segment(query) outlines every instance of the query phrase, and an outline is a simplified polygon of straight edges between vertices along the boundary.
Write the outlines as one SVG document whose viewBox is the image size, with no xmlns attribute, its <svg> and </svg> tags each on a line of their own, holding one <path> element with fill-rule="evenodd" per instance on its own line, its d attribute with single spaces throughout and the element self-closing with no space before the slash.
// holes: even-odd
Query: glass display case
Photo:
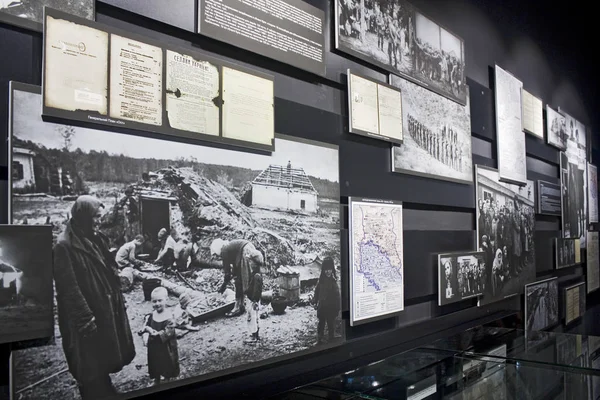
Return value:
<svg viewBox="0 0 600 400">
<path fill-rule="evenodd" d="M 481 399 L 504 400 L 546 399 L 577 400 L 596 399 L 600 397 L 600 355 L 598 349 L 600 338 L 584 336 L 543 332 L 527 332 L 514 329 L 478 327 L 404 353 L 395 355 L 342 374 L 318 381 L 272 398 L 274 400 L 308 400 L 327 399 L 331 400 L 386 399 L 427 400 L 435 399 L 472 400 Z"/>
</svg>

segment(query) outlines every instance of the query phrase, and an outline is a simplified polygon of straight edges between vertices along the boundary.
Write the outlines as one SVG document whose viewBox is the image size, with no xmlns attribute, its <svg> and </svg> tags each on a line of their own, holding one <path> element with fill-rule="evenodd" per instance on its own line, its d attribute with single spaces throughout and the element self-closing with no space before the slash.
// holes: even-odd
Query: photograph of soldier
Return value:
<svg viewBox="0 0 600 400">
<path fill-rule="evenodd" d="M 511 295 L 522 293 L 523 286 L 535 278 L 535 252 L 534 247 L 535 219 L 534 202 L 519 193 L 518 188 L 514 185 L 500 182 L 497 170 L 476 165 L 477 193 L 477 234 L 479 251 L 486 252 L 487 282 L 480 304 L 488 304 Z"/>
<path fill-rule="evenodd" d="M 438 298 L 438 305 L 443 305 L 452 303 L 476 296 L 482 294 L 485 286 L 485 254 L 482 252 L 470 252 L 466 253 L 451 253 L 438 255 L 438 275 L 439 279 Z"/>
<path fill-rule="evenodd" d="M 539 331 L 552 326 L 558 323 L 558 278 L 553 278 L 537 282 L 525 286 L 525 300 L 526 304 L 525 309 L 525 327 L 526 331 Z"/>
<path fill-rule="evenodd" d="M 337 28 L 336 33 L 336 48 L 423 84 L 428 88 L 462 104 L 466 104 L 467 94 L 464 54 L 464 42 L 458 37 L 423 15 L 405 0 L 337 0 L 336 5 Z"/>
</svg>

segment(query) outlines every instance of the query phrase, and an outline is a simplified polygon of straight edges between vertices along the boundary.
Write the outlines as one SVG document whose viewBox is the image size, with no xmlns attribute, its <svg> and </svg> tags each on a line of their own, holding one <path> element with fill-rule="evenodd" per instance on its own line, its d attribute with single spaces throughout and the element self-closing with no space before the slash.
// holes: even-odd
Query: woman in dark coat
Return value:
<svg viewBox="0 0 600 400">
<path fill-rule="evenodd" d="M 327 257 L 323 260 L 321 274 L 315 289 L 313 300 L 317 310 L 318 325 L 317 329 L 318 333 L 318 343 L 323 343 L 325 326 L 327 324 L 328 336 L 330 342 L 334 340 L 335 326 L 335 322 L 341 307 L 341 296 L 335 273 L 334 263 L 332 257 Z"/>
<path fill-rule="evenodd" d="M 132 361 L 135 355 L 135 348 L 117 273 L 114 257 L 110 254 L 106 237 L 97 231 L 102 205 L 99 200 L 92 196 L 79 196 L 71 209 L 71 217 L 63 234 L 60 235 L 54 248 L 54 272 L 57 296 L 59 324 L 64 352 L 69 366 L 69 370 L 78 383 L 82 399 L 100 399 L 110 397 L 116 393 L 109 374 L 117 372 Z"/>
</svg>

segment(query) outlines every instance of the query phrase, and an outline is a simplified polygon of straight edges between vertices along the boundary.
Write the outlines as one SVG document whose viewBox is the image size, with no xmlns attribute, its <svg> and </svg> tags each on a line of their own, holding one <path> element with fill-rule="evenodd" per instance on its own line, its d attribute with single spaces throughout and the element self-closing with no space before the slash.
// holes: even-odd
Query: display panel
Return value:
<svg viewBox="0 0 600 400">
<path fill-rule="evenodd" d="M 541 180 L 538 180 L 538 200 L 537 209 L 539 214 L 562 216 L 561 188 L 561 185 Z"/>
<path fill-rule="evenodd" d="M 320 75 L 325 75 L 325 37 L 324 26 L 325 12 L 301 0 L 277 0 L 266 2 L 253 2 L 238 0 L 199 0 L 198 32 L 212 38 L 274 59 Z"/>
<path fill-rule="evenodd" d="M 401 144 L 403 140 L 402 107 L 402 97 L 400 91 L 390 86 L 354 73 L 347 71 L 348 81 L 349 131 L 353 133 Z"/>
<path fill-rule="evenodd" d="M 496 134 L 498 169 L 501 180 L 515 184 L 525 184 L 527 175 L 525 137 L 522 130 L 521 108 L 521 98 L 522 82 L 495 64 L 495 99 L 496 121 Z"/>
<path fill-rule="evenodd" d="M 411 80 L 416 83 L 464 105 L 467 101 L 468 93 L 466 81 L 464 43 L 462 39 L 433 21 L 417 10 L 405 0 L 395 0 L 387 3 L 335 0 L 335 31 L 336 49 L 361 59 Z"/>
<path fill-rule="evenodd" d="M 547 143 L 563 151 L 567 149 L 567 129 L 565 116 L 553 109 L 548 105 L 546 105 L 546 117 L 547 139 Z"/>
<path fill-rule="evenodd" d="M 535 279 L 535 217 L 534 202 L 518 192 L 520 187 L 500 181 L 499 172 L 494 169 L 477 165 L 476 170 L 477 238 L 477 248 L 485 253 L 486 261 L 486 285 L 484 294 L 479 301 L 480 306 L 512 296 L 523 292 L 523 286 Z"/>
<path fill-rule="evenodd" d="M 579 241 L 578 239 L 574 239 L 554 238 L 555 261 L 556 269 L 564 268 L 573 266 L 579 264 L 580 262 L 578 253 L 580 253 Z"/>
<path fill-rule="evenodd" d="M 2 318 L 2 329 L 0 335 L 0 343 L 3 343 L 50 337 L 54 334 L 52 268 L 52 226 L 46 226 L 0 225 L 0 314 Z M 18 157 L 13 161 L 20 162 Z"/>
<path fill-rule="evenodd" d="M 53 224 L 54 234 L 59 236 L 72 223 L 67 215 L 79 215 L 80 206 L 86 216 L 102 202 L 97 229 L 110 247 L 127 250 L 142 235 L 141 254 L 131 262 L 139 265 L 139 270 L 120 270 L 120 279 L 109 286 L 116 303 L 99 303 L 92 296 L 86 299 L 115 308 L 121 295 L 128 307 L 119 309 L 121 326 L 129 325 L 136 357 L 114 367 L 122 371 L 111 376 L 118 393 L 131 396 L 201 380 L 338 345 L 344 338 L 341 316 L 339 170 L 338 147 L 281 136 L 276 137 L 276 151 L 269 156 L 42 122 L 39 111 L 42 101 L 40 87 L 15 84 L 11 97 L 12 159 L 25 152 L 33 166 L 32 186 L 20 187 L 20 180 L 11 179 L 13 221 L 18 224 Z M 152 312 L 149 283 L 154 276 L 168 291 L 167 310 L 173 313 L 177 332 L 185 335 L 177 340 L 180 374 L 152 388 L 144 339 L 135 333 L 144 328 L 145 316 Z M 72 352 L 64 353 L 62 345 L 73 346 L 70 326 L 60 319 L 53 345 L 12 352 L 15 393 L 63 368 L 79 359 Z M 86 379 L 79 369 L 71 370 L 20 393 L 22 399 L 40 399 L 51 393 L 57 397 L 72 398 L 76 389 L 73 379 Z M 252 268 L 255 290 L 237 303 L 235 282 L 241 282 L 237 267 L 232 272 L 232 281 L 227 278 L 220 258 Z M 107 348 L 102 335 L 76 351 L 89 368 L 101 368 Z M 264 305 L 259 302 L 259 269 L 263 288 L 274 291 Z M 58 316 L 79 308 L 59 301 Z M 96 255 L 112 268 L 114 259 L 101 254 Z M 177 272 L 189 276 L 190 287 L 177 278 Z M 45 193 L 47 197 L 16 196 L 20 193 Z M 129 348 L 127 330 L 123 328 L 123 349 Z M 238 315 L 234 305 L 245 303 L 245 313 Z M 55 264 L 64 267 L 63 258 L 56 254 Z M 171 258 L 167 241 L 176 249 Z M 189 318 L 180 315 L 183 306 Z M 82 199 L 83 192 L 93 194 Z M 80 287 L 87 295 L 89 287 Z M 86 274 L 86 282 L 94 277 Z"/>
<path fill-rule="evenodd" d="M 440 306 L 457 302 L 470 298 L 476 297 L 484 293 L 486 284 L 486 278 L 485 274 L 487 270 L 485 256 L 484 252 L 457 252 L 453 253 L 438 254 L 437 258 L 438 266 L 438 304 Z"/>
<path fill-rule="evenodd" d="M 0 22 L 6 23 L 37 31 L 42 31 L 42 27 L 44 11 L 45 6 L 55 9 L 67 12 L 74 15 L 93 20 L 95 16 L 95 0 L 32 0 L 30 1 L 0 0 Z"/>
<path fill-rule="evenodd" d="M 567 325 L 577 320 L 582 317 L 586 310 L 586 296 L 585 283 L 580 283 L 563 289 L 565 313 L 565 324 Z"/>
<path fill-rule="evenodd" d="M 563 237 L 568 238 L 580 238 L 582 247 L 586 248 L 587 214 L 587 155 L 585 126 L 573 118 L 567 115 L 566 117 L 567 137 L 567 150 L 560 153 L 561 183 L 562 189 L 561 193 L 562 199 L 562 229 Z"/>
<path fill-rule="evenodd" d="M 529 284 L 525 286 L 525 331 L 540 331 L 551 327 L 559 322 L 558 305 L 558 277 L 549 279 Z"/>
<path fill-rule="evenodd" d="M 392 147 L 392 171 L 397 172 L 465 183 L 473 183 L 470 107 L 468 95 L 466 107 L 442 97 L 404 79 L 390 75 L 390 83 L 402 91 L 402 117 L 404 140 L 402 145 Z"/>
<path fill-rule="evenodd" d="M 586 265 L 587 289 L 588 293 L 592 292 L 600 288 L 600 262 L 599 239 L 599 232 L 588 232 L 586 258 Z"/>
<path fill-rule="evenodd" d="M 524 131 L 542 139 L 544 138 L 543 109 L 543 104 L 542 100 L 536 97 L 524 89 L 522 88 L 521 96 L 522 106 L 522 125 Z"/>
<path fill-rule="evenodd" d="M 163 44 L 110 26 L 84 20 L 55 10 L 46 9 L 43 82 L 44 91 L 43 116 L 46 121 L 74 124 L 88 128 L 100 125 L 156 133 L 265 151 L 274 151 L 274 77 L 198 53 L 191 48 L 180 48 Z M 83 38 L 81 43 L 72 38 Z M 67 64 L 74 68 L 63 68 Z"/>
<path fill-rule="evenodd" d="M 350 265 L 352 269 L 350 276 L 350 298 L 351 318 L 350 322 L 352 326 L 388 317 L 404 309 L 403 231 L 402 203 L 391 201 L 371 199 L 361 199 L 351 197 L 349 201 L 350 241 Z"/>
<path fill-rule="evenodd" d="M 599 223 L 598 214 L 598 183 L 597 168 L 595 165 L 587 163 L 587 185 L 588 193 L 589 219 L 588 223 Z"/>
</svg>

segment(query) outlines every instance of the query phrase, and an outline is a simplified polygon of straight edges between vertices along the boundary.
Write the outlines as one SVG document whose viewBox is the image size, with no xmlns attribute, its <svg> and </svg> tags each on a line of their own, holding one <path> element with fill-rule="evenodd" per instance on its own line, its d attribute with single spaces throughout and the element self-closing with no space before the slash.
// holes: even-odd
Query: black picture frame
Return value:
<svg viewBox="0 0 600 400">
<path fill-rule="evenodd" d="M 436 258 L 437 262 L 438 290 L 438 306 L 442 306 L 462 301 L 473 298 L 476 298 L 483 295 L 483 282 L 479 282 L 481 285 L 481 290 L 467 296 L 458 296 L 453 300 L 446 300 L 442 294 L 445 289 L 442 285 L 443 282 L 448 280 L 445 277 L 445 265 L 441 263 L 443 258 L 456 258 L 463 257 L 474 256 L 485 265 L 485 256 L 483 251 L 465 251 L 462 252 L 438 253 Z M 453 271 L 457 276 L 457 290 L 460 295 L 460 283 L 458 277 L 458 271 Z M 479 277 L 481 279 L 483 275 Z"/>
<path fill-rule="evenodd" d="M 545 215 L 562 216 L 562 201 L 560 193 L 557 197 L 558 205 L 560 210 L 554 212 L 550 210 L 544 208 L 544 202 L 542 201 L 544 188 L 546 187 L 554 189 L 561 193 L 561 185 L 547 181 L 541 180 L 537 180 L 537 213 L 541 215 Z"/>
<path fill-rule="evenodd" d="M 558 278 L 556 277 L 546 279 L 542 280 L 525 285 L 524 306 L 525 331 L 526 335 L 530 331 L 534 331 L 529 326 L 529 304 L 531 301 L 528 295 L 528 289 L 532 289 L 536 286 L 545 285 L 550 289 L 550 285 L 554 285 L 556 288 L 556 297 L 554 300 L 556 307 L 556 312 L 555 319 L 550 321 L 542 327 L 534 330 L 536 331 L 545 330 L 550 328 L 554 326 L 560 322 L 559 314 L 558 283 Z"/>
</svg>

